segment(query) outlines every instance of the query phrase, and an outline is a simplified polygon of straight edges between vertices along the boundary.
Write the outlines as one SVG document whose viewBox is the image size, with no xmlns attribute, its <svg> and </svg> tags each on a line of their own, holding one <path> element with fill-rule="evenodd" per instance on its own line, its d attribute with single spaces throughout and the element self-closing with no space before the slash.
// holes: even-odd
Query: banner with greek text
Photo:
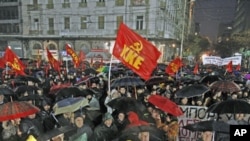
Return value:
<svg viewBox="0 0 250 141">
<path fill-rule="evenodd" d="M 203 57 L 202 62 L 203 60 L 203 65 L 211 64 L 219 66 L 222 66 L 227 65 L 231 60 L 233 64 L 234 65 L 241 65 L 242 56 L 235 56 L 231 57 L 223 58 L 216 56 L 205 56 L 207 57 Z"/>
</svg>

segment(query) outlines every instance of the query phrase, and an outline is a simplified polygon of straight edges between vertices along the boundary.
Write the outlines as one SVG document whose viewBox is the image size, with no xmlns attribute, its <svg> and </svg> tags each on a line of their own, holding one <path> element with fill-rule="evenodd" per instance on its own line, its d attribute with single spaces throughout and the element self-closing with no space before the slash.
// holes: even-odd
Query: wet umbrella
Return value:
<svg viewBox="0 0 250 141">
<path fill-rule="evenodd" d="M 140 78 L 136 77 L 128 76 L 129 77 L 125 77 L 119 78 L 115 80 L 111 83 L 111 87 L 113 88 L 120 87 L 125 86 L 123 87 L 131 86 L 135 86 L 133 87 L 138 86 L 144 86 L 145 84 Z"/>
<path fill-rule="evenodd" d="M 0 121 L 3 121 L 15 119 L 25 117 L 32 114 L 39 112 L 40 110 L 39 108 L 27 102 L 21 101 L 11 101 L 13 102 L 8 102 L 4 104 L 0 105 L 0 110 L 1 112 L 0 117 Z"/>
<path fill-rule="evenodd" d="M 218 92 L 220 91 L 222 92 L 226 92 L 230 93 L 237 92 L 241 91 L 241 90 L 240 86 L 233 81 L 225 80 L 219 80 L 221 81 L 216 81 L 211 84 L 210 83 L 210 87 L 209 85 L 210 89 Z"/>
<path fill-rule="evenodd" d="M 206 86 L 202 84 L 192 84 L 194 85 L 187 86 L 177 91 L 176 94 L 177 98 L 182 98 L 186 97 L 188 98 L 198 96 L 200 96 L 204 94 L 209 91 L 210 91 L 209 87 Z"/>
<path fill-rule="evenodd" d="M 20 75 L 15 78 L 22 81 L 27 81 L 25 82 L 30 81 L 31 81 L 35 83 L 40 83 L 41 81 L 37 78 L 32 76 L 24 75 L 26 76 Z"/>
<path fill-rule="evenodd" d="M 244 77 L 246 80 L 250 80 L 250 74 L 246 74 Z"/>
<path fill-rule="evenodd" d="M 166 76 L 163 77 L 159 76 L 152 76 L 151 78 L 146 81 L 145 80 L 145 85 L 153 85 L 163 83 L 167 83 L 172 82 L 173 84 L 174 80 L 169 78 Z"/>
<path fill-rule="evenodd" d="M 70 83 L 66 83 L 58 85 L 53 85 L 50 89 L 49 94 L 54 94 L 60 90 L 61 89 L 68 87 L 72 86 L 71 85 Z"/>
<path fill-rule="evenodd" d="M 151 95 L 148 100 L 151 103 L 155 106 L 162 110 L 163 111 L 168 113 L 174 116 L 179 116 L 183 115 L 183 111 L 181 109 L 176 103 L 165 97 L 158 95 Z"/>
<path fill-rule="evenodd" d="M 227 100 L 217 103 L 214 104 L 209 107 L 208 106 L 207 112 L 211 113 L 224 114 L 229 113 L 233 114 L 240 113 L 244 113 L 249 114 L 250 112 L 250 105 L 247 101 L 238 99 L 234 100 L 235 99 L 229 99 L 231 100 Z"/>
<path fill-rule="evenodd" d="M 124 111 L 126 113 L 132 111 L 133 111 L 140 114 L 141 113 L 145 112 L 146 108 L 145 106 L 134 98 L 128 97 L 118 97 L 120 98 L 116 98 L 107 103 L 107 105 L 116 110 L 120 111 Z"/>
<path fill-rule="evenodd" d="M 144 125 L 140 126 L 134 126 L 126 129 L 122 131 L 119 137 L 119 141 L 125 141 L 130 140 L 137 141 L 137 140 L 139 141 L 138 137 L 139 133 L 144 132 L 149 132 L 149 140 L 152 141 L 162 141 L 164 137 L 164 132 L 158 128 L 154 127 L 156 126 L 150 125 Z"/>
<path fill-rule="evenodd" d="M 23 93 L 27 91 L 31 91 L 34 92 L 40 89 L 36 86 L 28 85 L 24 85 L 16 87 L 14 91 L 15 91 L 15 93 L 19 94 Z"/>
<path fill-rule="evenodd" d="M 84 71 L 85 75 L 95 74 L 94 75 L 99 73 L 95 70 L 97 69 L 91 68 L 86 68 Z"/>
<path fill-rule="evenodd" d="M 71 97 L 75 97 L 81 93 L 80 89 L 77 87 L 72 86 L 70 87 L 66 87 L 61 89 L 55 93 L 56 99 L 56 101 L 59 101 L 63 99 Z"/>
<path fill-rule="evenodd" d="M 53 107 L 54 115 L 58 115 L 64 113 L 70 112 L 74 112 L 80 109 L 81 108 L 85 107 L 89 105 L 87 99 L 82 97 L 78 97 L 74 98 L 74 97 L 72 98 L 67 98 L 57 102 Z"/>
<path fill-rule="evenodd" d="M 1 85 L 0 86 L 0 95 L 7 95 L 11 96 L 15 95 L 15 91 L 14 93 L 13 89 L 12 89 L 8 86 L 3 84 Z"/>
<path fill-rule="evenodd" d="M 72 126 L 63 126 L 59 128 L 55 128 L 53 129 L 48 132 L 42 134 L 38 137 L 38 141 L 46 141 L 52 139 L 52 138 L 57 136 L 61 134 L 65 134 L 68 135 L 66 134 L 73 131 L 76 129 Z"/>
<path fill-rule="evenodd" d="M 200 132 L 208 131 L 212 131 L 224 133 L 229 133 L 230 129 L 230 125 L 227 123 L 223 121 L 207 120 L 209 121 L 200 121 L 192 124 L 188 124 L 188 125 L 182 127 L 182 128 L 187 129 L 191 131 L 202 131 Z"/>
<path fill-rule="evenodd" d="M 222 77 L 221 77 L 218 75 L 205 75 L 207 76 L 203 76 L 199 81 L 199 83 L 206 83 L 204 84 L 210 83 L 211 85 L 211 83 L 216 81 L 223 80 Z"/>
</svg>

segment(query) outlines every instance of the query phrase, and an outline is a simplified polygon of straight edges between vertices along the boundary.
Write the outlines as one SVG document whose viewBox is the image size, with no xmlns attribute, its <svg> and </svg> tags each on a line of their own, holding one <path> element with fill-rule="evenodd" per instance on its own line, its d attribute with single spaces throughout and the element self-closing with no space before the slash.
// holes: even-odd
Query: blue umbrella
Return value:
<svg viewBox="0 0 250 141">
<path fill-rule="evenodd" d="M 58 115 L 63 113 L 74 112 L 81 108 L 85 107 L 89 105 L 87 99 L 82 97 L 69 97 L 71 98 L 67 98 L 57 102 L 53 107 L 54 113 L 54 115 Z"/>
</svg>

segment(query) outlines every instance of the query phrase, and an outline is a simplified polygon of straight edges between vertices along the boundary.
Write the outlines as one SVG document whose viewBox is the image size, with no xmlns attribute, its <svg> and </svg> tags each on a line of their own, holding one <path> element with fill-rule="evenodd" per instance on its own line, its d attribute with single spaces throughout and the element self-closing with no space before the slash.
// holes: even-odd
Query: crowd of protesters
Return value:
<svg viewBox="0 0 250 141">
<path fill-rule="evenodd" d="M 165 82 L 148 86 L 139 86 L 135 89 L 131 86 L 124 87 L 122 86 L 109 89 L 109 73 L 97 72 L 98 73 L 81 71 L 75 69 L 64 71 L 60 74 L 52 70 L 46 72 L 43 70 L 30 71 L 29 75 L 37 78 L 41 81 L 39 83 L 30 81 L 24 82 L 14 82 L 16 75 L 4 74 L 2 81 L 2 85 L 7 85 L 14 90 L 23 85 L 35 86 L 39 89 L 29 89 L 18 93 L 14 96 L 10 97 L 0 93 L 0 103 L 1 105 L 12 100 L 26 101 L 31 103 L 40 108 L 40 112 L 30 115 L 26 117 L 2 122 L 0 128 L 1 136 L 0 140 L 7 141 L 51 140 L 55 141 L 59 140 L 74 141 L 149 141 L 152 137 L 150 132 L 145 131 L 141 131 L 135 135 L 133 133 L 128 137 L 121 139 L 124 130 L 137 125 L 153 126 L 162 132 L 158 138 L 159 141 L 176 141 L 178 137 L 179 127 L 178 118 L 168 113 L 164 112 L 148 102 L 149 95 L 160 95 L 168 98 L 179 105 L 209 106 L 217 102 L 223 101 L 227 99 L 241 99 L 249 101 L 249 89 L 246 82 L 239 84 L 243 90 L 236 93 L 227 93 L 210 91 L 203 95 L 198 97 L 188 98 L 176 98 L 175 92 L 186 86 L 201 82 L 191 79 L 181 79 L 189 73 L 192 72 L 192 68 L 186 67 L 183 71 L 184 73 L 177 76 L 167 76 L 169 80 Z M 88 108 L 82 108 L 74 112 L 68 112 L 58 115 L 53 115 L 53 107 L 55 103 L 67 97 L 59 98 L 50 90 L 54 86 L 63 84 L 69 84 L 69 86 L 77 87 L 81 91 L 88 89 L 89 93 L 81 96 L 89 100 L 89 107 L 99 111 L 92 119 L 89 115 Z M 121 109 L 116 111 L 106 104 L 119 97 L 130 97 L 135 99 L 146 107 L 146 111 L 142 114 L 134 111 L 126 112 Z M 110 80 L 114 80 L 126 76 L 132 76 L 137 77 L 137 75 L 128 70 L 122 64 L 113 64 L 111 74 Z M 200 69 L 200 76 L 208 75 L 213 72 L 208 69 Z M 244 119 L 245 114 L 238 114 L 236 119 L 241 120 L 240 124 L 248 124 Z M 156 76 L 166 76 L 163 70 L 156 70 L 153 75 Z M 232 73 L 226 76 L 234 77 L 245 82 L 242 77 L 243 73 L 239 76 Z M 52 138 L 45 138 L 50 132 L 57 132 Z M 59 130 L 64 127 L 71 128 L 73 130 L 67 131 Z M 208 140 L 204 137 L 208 132 L 203 132 L 203 141 Z M 208 86 L 212 82 L 203 83 Z"/>
</svg>

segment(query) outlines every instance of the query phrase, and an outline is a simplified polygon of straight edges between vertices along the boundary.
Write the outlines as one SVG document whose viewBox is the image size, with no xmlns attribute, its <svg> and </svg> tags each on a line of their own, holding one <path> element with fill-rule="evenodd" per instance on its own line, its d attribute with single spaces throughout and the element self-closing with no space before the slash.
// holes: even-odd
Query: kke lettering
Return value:
<svg viewBox="0 0 250 141">
<path fill-rule="evenodd" d="M 136 42 L 129 46 L 125 45 L 124 46 L 124 47 L 120 55 L 120 57 L 122 57 L 124 61 L 130 65 L 134 68 L 138 70 L 140 69 L 140 67 L 142 64 L 144 60 L 144 59 L 141 55 L 140 57 L 140 52 L 143 48 L 143 46 L 141 42 L 139 41 L 140 42 Z"/>
</svg>

